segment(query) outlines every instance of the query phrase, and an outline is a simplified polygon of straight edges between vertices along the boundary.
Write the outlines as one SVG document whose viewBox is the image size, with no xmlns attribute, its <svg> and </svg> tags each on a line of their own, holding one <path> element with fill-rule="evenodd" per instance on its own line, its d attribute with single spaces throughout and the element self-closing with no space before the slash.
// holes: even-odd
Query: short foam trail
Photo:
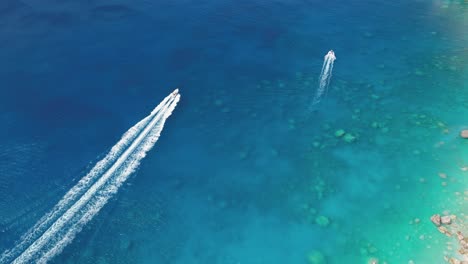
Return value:
<svg viewBox="0 0 468 264">
<path fill-rule="evenodd" d="M 314 96 L 313 100 L 312 105 L 314 105 L 320 102 L 323 96 L 323 95 L 328 89 L 331 80 L 334 62 L 336 58 L 333 52 L 331 50 L 324 58 L 324 62 L 322 68 L 321 73 L 319 77 L 319 86 Z"/>
<path fill-rule="evenodd" d="M 62 251 L 65 246 L 69 244 L 86 223 L 92 219 L 137 167 L 146 154 L 154 145 L 158 139 L 166 120 L 171 114 L 180 99 L 177 89 L 167 97 L 152 111 L 150 115 L 139 122 L 125 133 L 120 140 L 101 161 L 70 190 L 49 213 L 40 219 L 36 225 L 25 234 L 14 248 L 2 254 L 0 263 L 44 263 Z"/>
</svg>

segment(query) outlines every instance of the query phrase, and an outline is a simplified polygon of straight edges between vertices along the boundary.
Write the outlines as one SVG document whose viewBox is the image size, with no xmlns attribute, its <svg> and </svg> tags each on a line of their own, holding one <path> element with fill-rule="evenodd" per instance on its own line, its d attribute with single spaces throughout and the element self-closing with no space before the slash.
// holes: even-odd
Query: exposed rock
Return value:
<svg viewBox="0 0 468 264">
<path fill-rule="evenodd" d="M 468 261 L 461 261 L 452 257 L 452 258 L 449 259 L 449 263 L 452 264 L 468 264 Z"/>
<path fill-rule="evenodd" d="M 468 242 L 465 240 L 460 240 L 459 242 L 462 247 L 462 248 L 464 251 L 468 250 Z"/>
<path fill-rule="evenodd" d="M 450 216 L 442 216 L 441 219 L 441 223 L 444 224 L 451 224 L 452 220 Z"/>
<path fill-rule="evenodd" d="M 431 220 L 437 227 L 441 225 L 441 218 L 439 214 L 434 214 L 436 215 L 431 216 L 430 220 L 431 218 Z"/>
<path fill-rule="evenodd" d="M 460 132 L 460 136 L 463 138 L 468 139 L 468 130 L 463 130 Z"/>
</svg>

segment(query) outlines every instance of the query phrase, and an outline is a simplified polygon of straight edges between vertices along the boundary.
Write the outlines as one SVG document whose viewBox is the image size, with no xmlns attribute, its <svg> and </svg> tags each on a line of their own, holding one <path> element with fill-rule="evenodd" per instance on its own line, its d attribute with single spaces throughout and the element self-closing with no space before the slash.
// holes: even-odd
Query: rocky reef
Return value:
<svg viewBox="0 0 468 264">
<path fill-rule="evenodd" d="M 451 264 L 468 264 L 468 237 L 464 235 L 467 233 L 467 227 L 463 220 L 455 215 L 446 215 L 442 216 L 438 214 L 434 214 L 430 219 L 439 231 L 441 233 L 445 235 L 450 238 L 455 238 L 458 250 L 453 255 L 455 256 L 446 256 L 444 257 L 447 262 Z M 453 250 L 453 242 L 447 242 L 447 248 L 449 251 Z"/>
</svg>

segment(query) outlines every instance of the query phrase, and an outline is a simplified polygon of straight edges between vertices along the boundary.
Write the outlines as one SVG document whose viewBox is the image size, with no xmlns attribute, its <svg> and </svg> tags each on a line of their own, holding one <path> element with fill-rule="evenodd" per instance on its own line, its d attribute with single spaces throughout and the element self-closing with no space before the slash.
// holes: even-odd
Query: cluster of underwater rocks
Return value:
<svg viewBox="0 0 468 264">
<path fill-rule="evenodd" d="M 441 233 L 452 238 L 456 238 L 458 246 L 455 246 L 453 242 L 447 242 L 447 249 L 444 258 L 447 263 L 452 264 L 468 264 L 468 226 L 465 226 L 461 220 L 454 215 L 443 215 L 435 214 L 430 219 Z M 324 264 L 329 263 L 325 254 L 317 250 L 313 250 L 306 255 L 307 263 L 312 264 Z M 350 143 L 355 141 L 356 137 L 343 129 L 339 129 L 334 132 L 334 137 L 341 139 L 345 142 Z M 362 249 L 366 252 L 360 252 L 364 255 L 368 255 L 368 259 L 366 263 L 371 264 L 387 264 L 386 261 L 381 262 L 378 258 L 371 257 L 377 250 L 374 246 L 369 249 Z M 328 227 L 331 221 L 331 220 L 324 216 L 317 216 L 313 222 L 317 225 L 323 227 Z M 468 139 L 468 130 L 462 130 L 458 135 L 462 138 Z M 410 224 L 419 224 L 422 219 L 417 218 L 410 222 Z M 446 173 L 439 173 L 439 177 L 443 179 L 447 178 Z M 458 247 L 456 256 L 448 256 L 453 254 L 456 247 Z M 418 115 L 418 119 L 426 120 L 426 116 L 420 117 Z M 409 260 L 407 264 L 414 264 L 414 260 Z M 445 125 L 439 125 L 440 128 L 445 128 Z M 425 236 L 421 236 L 420 239 L 423 240 Z M 443 181 L 442 186 L 447 185 Z M 313 213 L 317 212 L 312 209 Z"/>
<path fill-rule="evenodd" d="M 345 145 L 374 143 L 389 145 L 392 141 L 386 139 L 391 137 L 389 132 L 395 132 L 400 133 L 402 138 L 414 137 L 414 133 L 418 133 L 418 137 L 413 138 L 412 141 L 423 140 L 430 136 L 452 133 L 450 126 L 443 121 L 440 116 L 422 108 L 412 107 L 407 106 L 400 109 L 393 109 L 387 98 L 391 98 L 395 91 L 387 91 L 379 86 L 386 86 L 385 82 L 371 83 L 364 81 L 351 82 L 339 79 L 335 79 L 330 89 L 336 94 L 341 95 L 337 99 L 338 103 L 349 110 L 344 117 L 338 117 L 338 121 L 321 124 L 320 133 L 312 138 L 307 147 L 308 152 L 314 149 L 328 149 Z M 298 90 L 306 92 L 313 92 L 317 79 L 313 76 L 308 76 L 302 73 L 298 72 L 294 81 L 263 81 L 255 87 L 259 94 L 265 93 L 266 97 L 274 95 L 276 99 L 272 99 L 289 110 L 288 100 L 280 100 L 278 95 L 288 96 L 300 100 Z M 336 228 L 339 224 L 321 213 L 318 209 L 308 204 L 301 204 L 300 209 L 306 216 L 304 221 L 322 228 Z M 219 93 L 209 102 L 219 109 L 220 113 L 227 114 L 233 111 L 244 111 L 250 118 L 257 119 L 261 117 L 260 110 L 254 107 L 238 110 L 228 107 L 229 97 L 227 92 Z M 331 261 L 326 254 L 315 249 L 305 256 L 308 264 L 325 264 Z M 281 112 L 283 118 L 287 115 L 286 122 L 289 131 L 299 130 L 304 123 L 300 116 L 296 117 L 287 116 L 293 112 Z M 373 258 L 377 249 L 372 246 L 361 246 L 361 255 L 368 257 L 368 263 L 377 264 L 386 264 L 387 262 Z M 330 192 L 329 187 L 322 181 L 313 185 L 314 195 L 320 200 Z M 251 155 L 250 147 L 243 147 L 238 153 L 238 159 L 245 160 Z M 418 149 L 407 146 L 409 153 L 417 156 L 427 151 L 423 149 Z M 426 75 L 425 69 L 418 69 L 413 75 L 417 77 Z M 271 147 L 271 154 L 277 156 L 282 150 Z M 372 113 L 376 109 L 387 113 L 377 117 Z M 461 137 L 468 138 L 468 130 L 459 132 Z M 416 132 L 409 133 L 406 127 L 416 128 Z M 411 222 L 417 224 L 424 220 L 416 218 Z M 442 146 L 445 142 L 437 142 L 436 147 Z M 446 174 L 439 174 L 441 178 L 446 179 Z M 424 183 L 427 179 L 421 178 L 419 182 Z M 457 264 L 463 264 L 466 262 L 451 262 Z M 409 259 L 408 264 L 412 264 L 415 262 Z M 445 187 L 447 182 L 440 183 Z M 362 106 L 366 105 L 366 112 Z M 247 96 L 244 100 L 251 99 Z M 424 240 L 424 235 L 419 238 Z M 298 105 L 304 105 L 302 101 Z"/>
<path fill-rule="evenodd" d="M 462 232 L 466 232 L 468 226 L 464 222 L 464 221 L 455 215 L 446 215 L 434 214 L 430 219 L 439 232 L 450 238 L 455 238 L 458 249 L 457 252 L 459 256 L 455 257 L 451 256 L 444 256 L 445 261 L 450 264 L 468 264 L 468 237 Z M 324 264 L 328 263 L 325 255 L 321 252 L 317 250 L 312 250 L 307 256 L 307 262 L 310 264 Z M 367 264 L 387 264 L 387 262 L 380 262 L 379 259 L 372 257 L 368 259 Z M 454 247 L 453 242 L 449 241 L 447 244 L 447 251 L 453 251 Z M 409 260 L 407 264 L 415 264 L 414 260 Z M 414 222 L 418 224 L 421 220 L 417 218 Z M 323 226 L 327 226 L 329 221 L 327 218 L 327 225 Z"/>
<path fill-rule="evenodd" d="M 358 108 L 355 108 L 352 114 L 353 123 L 348 125 L 354 128 L 348 129 L 340 128 L 328 123 L 322 126 L 323 134 L 314 138 L 312 142 L 312 147 L 320 149 L 323 149 L 336 146 L 342 142 L 349 144 L 359 142 L 361 138 L 368 143 L 375 144 L 378 135 L 383 136 L 388 135 L 388 133 L 391 129 L 390 127 L 398 128 L 402 125 L 398 122 L 405 122 L 413 127 L 423 129 L 417 133 L 421 133 L 422 137 L 430 136 L 432 131 L 439 131 L 443 134 L 449 134 L 450 130 L 447 125 L 438 118 L 430 115 L 431 114 L 420 114 L 412 113 L 408 110 L 402 110 L 401 113 L 406 117 L 401 121 L 396 121 L 392 115 L 388 114 L 381 118 L 381 120 L 368 120 L 368 116 L 361 116 L 362 111 Z M 407 130 L 398 129 L 398 132 L 402 134 L 402 138 L 410 136 Z M 468 130 L 460 133 L 460 137 L 468 138 Z M 417 155 L 421 153 L 421 150 L 413 149 L 413 154 Z M 446 142 L 439 142 L 439 147 Z"/>
<path fill-rule="evenodd" d="M 466 234 L 467 227 L 464 223 L 464 221 L 455 215 L 446 215 L 442 216 L 438 214 L 434 214 L 430 219 L 437 229 L 441 233 L 445 235 L 450 238 L 455 238 L 457 246 L 457 252 L 459 256 L 456 257 L 446 256 L 444 258 L 448 263 L 453 264 L 468 264 L 468 237 L 464 235 Z M 453 251 L 453 245 L 452 241 L 447 242 L 447 251 Z"/>
<path fill-rule="evenodd" d="M 350 131 L 341 128 L 333 130 L 332 126 L 323 127 L 327 132 L 326 140 L 313 142 L 313 147 L 320 148 L 337 145 L 341 142 L 348 144 L 356 142 L 363 137 L 356 129 Z M 407 121 L 412 124 L 419 127 L 424 128 L 440 130 L 444 134 L 448 134 L 449 130 L 446 124 L 439 119 L 427 114 L 420 114 L 408 113 L 407 117 Z M 468 264 L 468 238 L 461 234 L 460 230 L 456 235 L 461 246 L 459 252 L 467 260 L 463 260 L 453 257 L 445 256 L 445 260 L 451 264 Z M 325 254 L 317 250 L 313 250 L 306 256 L 308 264 L 322 264 L 331 263 Z M 361 255 L 367 256 L 367 264 L 387 264 L 389 263 L 371 256 L 378 251 L 375 247 L 371 246 L 368 248 L 361 248 Z M 374 121 L 369 123 L 369 127 L 385 134 L 389 131 L 389 124 L 394 118 L 390 117 L 382 122 Z M 447 225 L 452 223 L 452 216 L 441 216 L 440 221 L 441 225 Z M 468 139 L 468 130 L 464 130 L 459 133 L 460 137 Z M 321 225 L 315 220 L 315 224 L 323 227 L 327 227 L 331 220 L 327 218 L 327 225 Z M 410 222 L 416 224 L 421 223 L 421 219 L 417 218 Z M 440 178 L 444 179 L 448 176 L 444 173 L 439 173 Z M 412 150 L 414 155 L 420 154 L 420 150 Z M 443 233 L 446 227 L 442 226 L 438 230 Z M 415 264 L 414 260 L 409 260 L 407 264 Z M 357 116 L 360 111 L 358 110 L 353 112 Z M 442 182 L 442 186 L 446 186 L 448 182 Z M 452 250 L 452 246 L 448 246 L 448 251 Z M 419 238 L 424 241 L 424 234 Z M 359 119 L 354 116 L 354 120 Z M 334 141 L 334 145 L 329 143 Z M 423 178 L 421 182 L 426 181 Z M 450 231 L 444 234 L 450 234 Z M 380 99 L 376 97 L 375 100 Z"/>
<path fill-rule="evenodd" d="M 430 217 L 430 221 L 432 222 L 439 232 L 451 238 L 455 238 L 458 249 L 457 252 L 459 256 L 455 257 L 451 256 L 444 256 L 445 261 L 450 264 L 468 264 L 468 237 L 462 232 L 466 232 L 468 226 L 464 222 L 464 221 L 455 215 L 444 215 L 436 214 Z M 307 256 L 307 262 L 310 264 L 324 264 L 328 263 L 325 255 L 321 252 L 317 250 L 312 250 Z M 380 262 L 379 259 L 372 257 L 368 259 L 368 264 L 387 264 L 387 262 Z M 447 243 L 447 251 L 453 251 L 454 247 L 453 243 L 451 241 Z M 320 225 L 324 227 L 328 226 L 329 220 L 326 218 L 326 225 Z M 414 260 L 409 260 L 407 264 L 415 264 Z M 413 221 L 418 224 L 421 220 L 417 218 Z"/>
<path fill-rule="evenodd" d="M 454 215 L 447 216 L 441 216 L 438 214 L 436 214 L 431 217 L 431 220 L 440 232 L 448 237 L 455 237 L 458 245 L 458 249 L 457 251 L 464 260 L 458 258 L 445 256 L 446 261 L 451 264 L 468 264 L 468 237 L 464 234 L 466 234 L 467 227 L 464 225 L 463 221 L 457 222 L 458 218 Z M 459 133 L 462 138 L 468 139 L 468 130 L 463 130 Z M 453 249 L 449 243 L 449 249 Z"/>
</svg>

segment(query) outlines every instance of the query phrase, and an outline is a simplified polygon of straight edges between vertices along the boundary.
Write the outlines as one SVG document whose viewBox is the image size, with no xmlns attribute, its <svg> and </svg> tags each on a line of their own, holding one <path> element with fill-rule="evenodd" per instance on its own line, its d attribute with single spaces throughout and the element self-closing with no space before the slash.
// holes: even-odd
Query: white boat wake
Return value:
<svg viewBox="0 0 468 264">
<path fill-rule="evenodd" d="M 66 193 L 62 199 L 25 234 L 21 237 L 18 243 L 11 249 L 4 252 L 0 257 L 0 263 L 45 263 L 53 257 L 61 252 L 65 246 L 69 244 L 83 227 L 88 222 L 95 216 L 128 177 L 133 173 L 147 153 L 154 145 L 158 139 L 166 121 L 180 100 L 180 95 L 177 89 L 168 96 L 146 117 L 128 130 L 106 156 L 101 160 L 73 187 Z"/>
<path fill-rule="evenodd" d="M 336 59 L 335 55 L 332 49 L 326 55 L 324 58 L 324 61 L 319 79 L 319 86 L 313 99 L 312 105 L 314 105 L 320 102 L 323 94 L 327 91 L 329 86 L 332 74 L 333 66 L 334 62 Z"/>
</svg>

